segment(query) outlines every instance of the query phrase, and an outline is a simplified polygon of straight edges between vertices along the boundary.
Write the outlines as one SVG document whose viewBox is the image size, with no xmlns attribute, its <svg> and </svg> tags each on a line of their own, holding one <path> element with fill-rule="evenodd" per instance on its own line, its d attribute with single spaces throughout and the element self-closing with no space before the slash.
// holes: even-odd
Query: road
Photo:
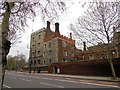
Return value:
<svg viewBox="0 0 120 90">
<path fill-rule="evenodd" d="M 5 76 L 4 87 L 5 88 L 118 88 L 118 86 L 110 85 L 106 85 L 91 83 L 81 82 L 77 80 L 76 82 L 76 80 L 61 78 L 49 76 L 39 75 L 41 74 L 37 75 L 29 74 L 25 74 L 13 72 L 7 72 Z"/>
</svg>

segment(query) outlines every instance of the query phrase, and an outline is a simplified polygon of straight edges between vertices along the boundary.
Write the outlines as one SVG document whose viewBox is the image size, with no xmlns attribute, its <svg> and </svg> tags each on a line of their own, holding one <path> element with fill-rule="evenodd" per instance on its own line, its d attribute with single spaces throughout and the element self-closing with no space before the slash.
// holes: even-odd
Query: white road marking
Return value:
<svg viewBox="0 0 120 90">
<path fill-rule="evenodd" d="M 73 81 L 65 80 L 53 79 L 59 81 L 63 81 L 75 83 L 80 83 L 93 85 L 100 86 L 105 86 L 118 88 L 120 86 L 111 85 L 107 85 L 99 84 L 91 83 L 81 82 Z"/>
<path fill-rule="evenodd" d="M 22 80 L 29 82 L 33 82 L 31 80 L 23 79 Z"/>
<path fill-rule="evenodd" d="M 80 83 L 93 85 L 101 86 L 105 86 L 118 88 L 119 86 L 112 85 L 108 85 L 98 84 L 92 83 L 80 82 L 73 81 L 65 80 L 55 79 L 43 78 L 45 77 L 39 78 L 41 77 L 28 76 L 15 74 L 7 73 L 7 74 L 19 76 L 29 77 L 41 79 L 45 79 L 52 80 L 63 81 L 76 83 Z"/>
<path fill-rule="evenodd" d="M 41 77 L 38 77 L 30 76 L 29 77 L 41 79 L 51 80 L 55 80 L 53 79 Z"/>
<path fill-rule="evenodd" d="M 28 76 L 32 78 L 42 79 L 44 78 L 40 77 Z"/>
<path fill-rule="evenodd" d="M 29 76 L 22 75 L 14 74 L 8 73 L 6 74 L 13 75 L 20 76 L 27 77 Z"/>
<path fill-rule="evenodd" d="M 41 82 L 39 83 L 44 85 L 51 86 L 58 87 L 61 88 L 65 88 L 62 86 L 51 84 Z"/>
<path fill-rule="evenodd" d="M 93 85 L 100 86 L 105 86 L 118 88 L 118 86 L 111 85 L 107 85 L 99 84 L 92 83 L 80 82 L 73 81 L 65 80 L 64 80 L 54 79 L 60 81 L 65 81 L 75 83 L 80 83 Z"/>
<path fill-rule="evenodd" d="M 54 79 L 46 78 L 39 78 L 42 79 L 51 80 L 55 80 Z"/>
<path fill-rule="evenodd" d="M 63 81 L 75 83 L 81 83 L 76 81 L 75 81 L 63 80 L 57 79 L 53 79 L 59 81 Z"/>
<path fill-rule="evenodd" d="M 93 85 L 100 86 L 106 86 L 110 87 L 119 88 L 119 86 L 110 85 L 106 85 L 100 84 L 90 83 L 80 82 L 80 83 Z"/>
<path fill-rule="evenodd" d="M 3 86 L 7 88 L 12 88 L 10 86 L 4 85 Z"/>
<path fill-rule="evenodd" d="M 24 74 L 24 72 L 16 72 L 19 73 L 23 73 Z M 30 73 L 25 73 L 25 74 L 29 74 Z"/>
</svg>

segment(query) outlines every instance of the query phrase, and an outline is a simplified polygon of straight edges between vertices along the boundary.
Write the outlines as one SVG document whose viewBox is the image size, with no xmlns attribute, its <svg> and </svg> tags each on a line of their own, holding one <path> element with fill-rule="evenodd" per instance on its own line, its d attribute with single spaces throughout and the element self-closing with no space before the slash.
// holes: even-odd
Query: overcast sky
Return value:
<svg viewBox="0 0 120 90">
<path fill-rule="evenodd" d="M 20 39 L 22 42 L 16 45 L 12 46 L 10 50 L 9 55 L 13 55 L 14 56 L 16 55 L 19 54 L 17 53 L 22 54 L 26 55 L 27 58 L 29 58 L 29 46 L 27 49 L 27 45 L 30 46 L 30 37 L 31 33 L 40 29 L 44 27 L 46 27 L 46 21 L 45 23 L 41 21 L 41 18 L 42 17 L 38 16 L 36 17 L 34 22 L 29 21 L 29 27 L 26 27 L 26 31 L 22 34 L 22 38 Z M 68 27 L 69 27 L 69 24 L 75 22 L 75 21 L 78 17 L 82 15 L 85 9 L 86 8 L 82 8 L 82 6 L 77 2 L 70 8 L 69 7 L 69 12 L 66 14 L 61 15 L 61 16 L 58 21 L 57 19 L 56 22 L 59 22 L 60 26 L 59 27 L 60 29 L 60 33 L 63 35 L 68 37 L 68 33 L 70 33 L 70 31 Z M 53 25 L 52 23 L 51 28 L 54 32 L 54 24 Z M 74 0 L 77 1 L 78 1 L 79 0 Z M 17 52 L 18 50 L 18 53 Z"/>
</svg>

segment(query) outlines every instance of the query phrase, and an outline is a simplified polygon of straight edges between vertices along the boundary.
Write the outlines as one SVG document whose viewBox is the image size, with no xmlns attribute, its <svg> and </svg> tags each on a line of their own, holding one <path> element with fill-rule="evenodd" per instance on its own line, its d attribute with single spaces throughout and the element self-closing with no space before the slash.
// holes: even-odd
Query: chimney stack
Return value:
<svg viewBox="0 0 120 90">
<path fill-rule="evenodd" d="M 55 32 L 58 32 L 59 34 L 59 23 L 57 23 L 59 22 L 55 23 Z"/>
<path fill-rule="evenodd" d="M 85 52 L 86 48 L 86 42 L 83 42 L 83 46 L 85 47 L 83 49 Z"/>
<path fill-rule="evenodd" d="M 50 30 L 50 23 L 51 22 L 47 21 L 47 29 Z"/>
<path fill-rule="evenodd" d="M 72 39 L 72 33 L 70 33 L 70 39 Z"/>
<path fill-rule="evenodd" d="M 116 30 L 114 26 L 113 28 L 113 32 L 114 34 Z"/>
</svg>

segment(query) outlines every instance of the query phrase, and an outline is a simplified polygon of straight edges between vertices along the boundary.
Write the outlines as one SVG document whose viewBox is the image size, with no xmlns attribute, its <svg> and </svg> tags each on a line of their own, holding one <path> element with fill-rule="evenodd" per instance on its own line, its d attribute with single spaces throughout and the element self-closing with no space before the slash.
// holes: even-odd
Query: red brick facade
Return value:
<svg viewBox="0 0 120 90">
<path fill-rule="evenodd" d="M 31 41 L 33 41 L 31 44 L 31 52 L 35 52 L 35 55 L 32 55 L 32 53 L 31 54 L 30 58 L 31 57 L 33 61 L 33 67 L 37 69 L 38 70 L 40 70 L 40 68 L 47 67 L 48 65 L 48 69 L 49 73 L 56 73 L 58 68 L 60 68 L 60 73 L 64 74 L 68 74 L 85 75 L 90 75 L 111 76 L 111 70 L 108 62 L 107 61 L 107 54 L 108 52 L 106 48 L 109 45 L 105 44 L 90 47 L 87 49 L 84 41 L 84 49 L 83 51 L 76 48 L 75 45 L 75 40 L 72 39 L 72 36 L 70 32 L 70 38 L 64 36 L 60 34 L 59 27 L 59 23 L 55 23 L 55 32 L 51 31 L 50 27 L 50 23 L 51 22 L 47 21 L 47 28 L 44 28 L 44 30 L 36 33 L 32 36 Z M 117 55 L 115 48 L 110 44 L 109 44 L 112 57 L 115 58 L 119 58 Z M 118 67 L 120 66 L 120 62 L 114 62 L 115 64 L 115 68 L 117 71 L 117 75 L 120 76 L 120 73 L 118 73 Z M 41 36 L 41 38 L 37 38 L 39 37 L 37 35 Z M 33 36 L 34 38 L 34 40 L 32 40 Z M 53 46 L 48 46 L 51 44 Z M 35 39 L 36 36 L 36 41 Z M 33 46 L 34 44 L 34 48 Z M 38 62 L 39 60 L 39 64 Z M 119 55 L 119 52 L 118 53 Z M 34 56 L 34 59 L 33 57 Z M 96 60 L 98 61 L 95 61 Z"/>
<path fill-rule="evenodd" d="M 67 37 L 60 34 L 59 27 L 59 23 L 55 23 L 55 32 L 53 32 L 50 30 L 48 29 L 50 28 L 46 29 L 45 37 L 44 40 L 45 42 L 50 41 L 55 38 L 57 38 L 57 42 L 55 43 L 58 43 L 58 62 L 64 62 L 73 61 L 75 57 L 75 48 L 76 50 L 75 45 L 75 40 L 71 40 L 73 39 Z"/>
<path fill-rule="evenodd" d="M 94 76 L 112 76 L 111 69 L 108 61 L 106 60 L 107 61 L 101 60 L 103 61 L 97 60 L 91 61 L 87 60 L 89 61 L 74 62 L 57 63 L 51 64 L 48 68 L 48 72 L 51 73 L 55 73 L 55 68 L 53 67 L 56 67 L 57 70 L 59 68 L 60 70 L 60 74 L 64 74 L 75 75 L 79 75 Z M 117 77 L 120 77 L 120 73 L 119 70 L 120 66 L 120 62 L 117 58 L 117 60 L 113 60 L 114 65 Z M 56 74 L 57 72 L 57 71 L 56 69 Z"/>
</svg>

